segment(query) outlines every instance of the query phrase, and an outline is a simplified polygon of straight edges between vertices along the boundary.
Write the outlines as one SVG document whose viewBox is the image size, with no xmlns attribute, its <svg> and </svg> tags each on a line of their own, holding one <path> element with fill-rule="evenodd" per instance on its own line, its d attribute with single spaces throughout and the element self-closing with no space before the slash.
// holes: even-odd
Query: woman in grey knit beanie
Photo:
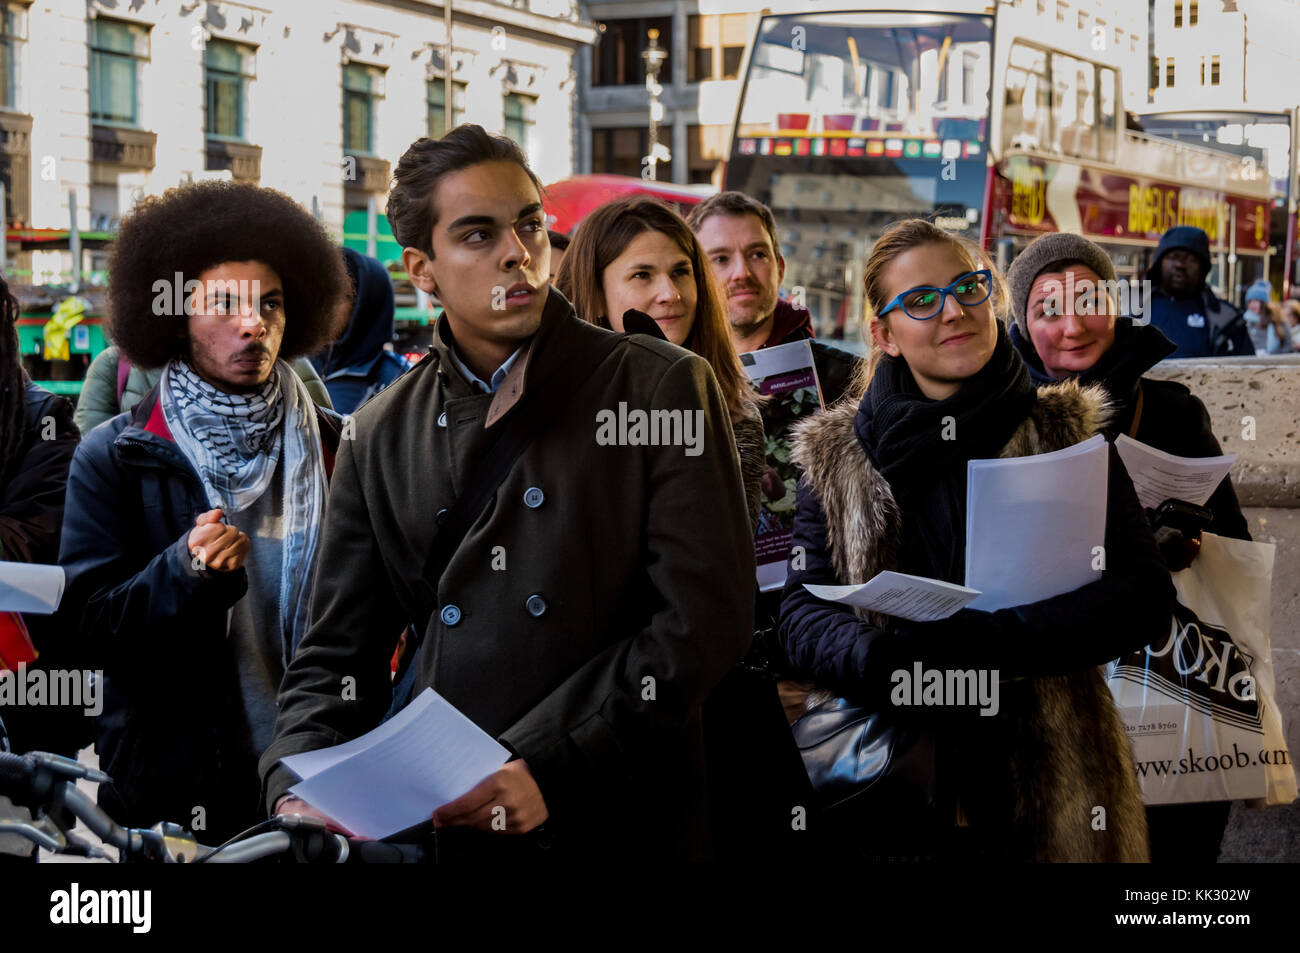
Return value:
<svg viewBox="0 0 1300 953">
<path fill-rule="evenodd" d="M 1105 430 L 1110 440 L 1121 432 L 1165 452 L 1187 457 L 1217 456 L 1222 453 L 1203 403 L 1181 384 L 1141 376 L 1177 348 L 1152 324 L 1115 316 L 1115 297 L 1129 291 L 1123 283 L 1115 283 L 1115 270 L 1101 247 L 1081 236 L 1057 232 L 1037 239 L 1012 263 L 1007 279 L 1015 322 L 1009 333 L 1037 385 L 1068 377 L 1082 384 L 1102 383 L 1111 397 L 1114 412 Z M 1226 824 L 1230 801 L 1147 807 L 1151 860 L 1157 863 L 1214 862 Z M 1250 533 L 1229 478 L 1225 477 L 1206 505 L 1214 514 L 1212 529 L 1218 535 L 1249 539 Z M 1186 567 L 1196 551 L 1175 539 L 1160 548 L 1171 571 Z"/>
</svg>

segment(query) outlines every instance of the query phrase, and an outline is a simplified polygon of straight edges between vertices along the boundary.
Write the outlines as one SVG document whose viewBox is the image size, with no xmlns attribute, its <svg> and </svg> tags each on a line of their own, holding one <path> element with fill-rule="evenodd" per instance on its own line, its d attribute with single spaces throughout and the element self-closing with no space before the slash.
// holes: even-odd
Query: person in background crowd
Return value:
<svg viewBox="0 0 1300 953">
<path fill-rule="evenodd" d="M 81 651 L 89 666 L 104 669 L 104 709 L 95 726 L 101 765 L 115 780 L 99 788 L 99 803 L 121 823 L 146 826 L 165 819 L 188 825 L 216 842 L 264 818 L 258 795 L 257 758 L 271 741 L 278 684 L 305 630 L 328 477 L 339 439 L 340 417 L 316 406 L 286 361 L 316 351 L 334 338 L 344 313 L 348 283 L 341 253 L 310 214 L 282 193 L 245 184 L 204 182 L 145 199 L 123 222 L 109 260 L 110 333 L 133 365 L 161 369 L 160 381 L 134 408 L 92 431 L 73 457 L 60 559 L 68 577 L 64 602 L 79 624 Z M 177 275 L 188 284 L 180 310 L 153 289 Z"/>
<path fill-rule="evenodd" d="M 69 466 L 79 440 L 70 402 L 35 386 L 21 365 L 16 324 L 19 308 L 5 281 L 0 277 L 0 561 L 51 565 L 57 561 Z M 0 706 L 0 750 L 41 750 L 74 756 L 84 740 L 79 711 L 39 706 Z M 3 644 L 38 652 L 39 658 L 25 663 L 28 669 L 52 670 L 68 667 L 68 652 L 59 617 L 3 613 L 0 622 L 8 634 Z M 35 858 L 35 846 L 25 839 L 0 835 L 0 858 Z M 0 795 L 0 818 L 17 817 L 21 811 Z M 16 669 L 17 654 L 0 666 Z"/>
<path fill-rule="evenodd" d="M 556 287 L 573 302 L 578 315 L 597 325 L 623 333 L 625 312 L 634 309 L 650 316 L 668 341 L 704 357 L 716 376 L 730 412 L 744 480 L 746 501 L 752 525 L 757 525 L 766 447 L 761 417 L 750 386 L 730 342 L 721 297 L 694 233 L 680 216 L 656 199 L 634 196 L 607 203 L 584 217 L 556 278 Z"/>
<path fill-rule="evenodd" d="M 819 600 L 804 585 L 861 583 L 886 569 L 963 584 L 968 460 L 1028 455 L 1070 447 L 1101 429 L 1108 412 L 1104 391 L 1068 380 L 1037 389 L 1002 326 L 998 277 L 980 250 L 921 219 L 892 225 L 877 241 L 863 271 L 873 349 L 858 388 L 860 403 L 849 401 L 799 424 L 794 457 L 805 472 L 799 486 L 793 541 L 803 556 L 790 562 L 779 634 L 793 668 L 903 730 L 921 732 L 889 750 L 882 778 L 845 822 L 843 851 L 869 855 L 976 856 L 1026 860 L 1146 860 L 1146 822 L 1130 746 L 1099 665 L 1149 643 L 1168 628 L 1172 585 L 1118 455 L 1110 449 L 1104 571 L 1096 581 L 1053 598 L 992 612 L 965 609 L 940 622 L 917 623 Z M 925 669 L 995 671 L 1001 676 L 997 717 L 979 717 L 971 707 L 897 707 L 891 698 L 892 674 L 920 663 Z M 1106 809 L 1106 831 L 1091 826 L 1096 805 Z"/>
<path fill-rule="evenodd" d="M 1256 354 L 1269 354 L 1286 353 L 1292 351 L 1291 336 L 1280 307 L 1272 305 L 1272 288 L 1266 279 L 1261 278 L 1252 284 L 1246 294 L 1246 310 L 1243 314 Z"/>
<path fill-rule="evenodd" d="M 88 434 L 97 426 L 124 412 L 128 412 L 156 386 L 161 376 L 161 368 L 143 369 L 132 365 L 115 344 L 110 344 L 93 359 L 89 367 L 76 404 L 75 420 L 81 434 Z M 309 359 L 304 356 L 288 362 L 306 387 L 314 403 L 328 409 L 332 408 L 329 392 Z"/>
<path fill-rule="evenodd" d="M 554 229 L 549 229 L 547 233 L 548 241 L 551 249 L 550 276 L 549 280 L 554 283 L 556 276 L 563 261 L 571 240 L 566 234 Z"/>
<path fill-rule="evenodd" d="M 506 748 L 511 760 L 450 804 L 429 804 L 441 863 L 526 860 L 530 858 L 699 856 L 707 844 L 702 783 L 701 702 L 744 651 L 752 632 L 753 546 L 724 394 L 705 359 L 642 334 L 619 337 L 579 320 L 562 294 L 548 285 L 549 255 L 539 183 L 516 143 L 464 124 L 438 140 L 417 139 L 396 166 L 386 211 L 412 282 L 444 305 L 431 354 L 357 413 L 355 437 L 341 448 L 323 539 L 311 629 L 283 679 L 276 740 L 260 761 L 268 810 L 320 813 L 286 793 L 295 780 L 280 758 L 358 737 L 380 724 L 392 701 L 389 660 L 399 631 L 414 622 L 423 641 L 412 693 L 432 688 Z M 654 409 L 691 421 L 690 446 L 658 439 L 608 420 Z M 355 697 L 343 697 L 337 687 L 344 675 L 355 678 Z M 502 463 L 483 470 L 500 446 L 514 448 Z M 496 490 L 488 502 L 459 496 Z"/>
<path fill-rule="evenodd" d="M 395 301 L 391 278 L 381 262 L 345 247 L 342 251 L 350 280 L 351 310 L 347 324 L 340 337 L 324 350 L 311 358 L 311 362 L 323 378 L 333 409 L 344 415 L 350 414 L 410 368 L 410 361 L 390 349 L 394 328 Z"/>
<path fill-rule="evenodd" d="M 1293 351 L 1300 351 L 1300 302 L 1293 298 L 1288 298 L 1283 305 L 1283 314 L 1290 338 Z"/>
<path fill-rule="evenodd" d="M 779 292 L 785 273 L 785 261 L 779 250 L 774 215 L 766 205 L 738 191 L 729 191 L 710 197 L 692 209 L 689 218 L 726 300 L 732 343 L 737 353 L 813 338 L 810 310 L 780 299 Z M 813 356 L 824 402 L 828 407 L 838 401 L 853 378 L 857 357 L 813 339 Z"/>
<path fill-rule="evenodd" d="M 1176 345 L 1172 358 L 1192 358 L 1218 356 L 1247 356 L 1255 353 L 1245 322 L 1240 312 L 1228 302 L 1218 298 L 1206 282 L 1210 267 L 1209 241 L 1205 232 L 1197 227 L 1180 225 L 1171 228 L 1163 234 L 1145 277 L 1153 283 L 1149 320 Z"/>
</svg>

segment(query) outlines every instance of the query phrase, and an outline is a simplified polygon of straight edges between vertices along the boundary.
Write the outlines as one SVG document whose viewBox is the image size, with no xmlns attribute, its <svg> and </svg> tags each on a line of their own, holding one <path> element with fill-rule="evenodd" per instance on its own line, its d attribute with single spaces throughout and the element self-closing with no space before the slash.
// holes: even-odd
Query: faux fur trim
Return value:
<svg viewBox="0 0 1300 953">
<path fill-rule="evenodd" d="M 1017 744 L 1013 754 L 1016 841 L 1028 844 L 1033 859 L 1041 861 L 1144 861 L 1148 858 L 1146 821 L 1130 745 L 1099 667 L 1067 675 L 1033 678 L 1032 704 L 1017 717 Z M 833 567 L 839 580 L 846 583 L 865 582 L 881 570 L 897 568 L 902 515 L 886 480 L 870 465 L 853 428 L 858 405 L 849 401 L 797 424 L 792 455 L 823 507 Z M 1035 406 L 1000 453 L 1002 457 L 1023 456 L 1063 449 L 1100 432 L 1113 412 L 1103 387 L 1065 381 L 1039 388 Z M 887 618 L 858 609 L 859 616 L 880 628 L 888 624 Z M 1098 808 L 1104 808 L 1105 830 L 1093 829 Z M 808 703 L 815 704 L 819 694 L 814 692 Z"/>
</svg>

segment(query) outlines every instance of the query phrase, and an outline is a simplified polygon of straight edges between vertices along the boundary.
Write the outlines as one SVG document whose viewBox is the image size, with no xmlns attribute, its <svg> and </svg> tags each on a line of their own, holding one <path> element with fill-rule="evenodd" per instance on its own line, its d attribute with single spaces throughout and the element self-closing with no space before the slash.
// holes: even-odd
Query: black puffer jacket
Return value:
<svg viewBox="0 0 1300 953">
<path fill-rule="evenodd" d="M 1134 439 L 1173 455 L 1194 458 L 1222 455 L 1205 404 L 1180 383 L 1142 377 L 1145 372 L 1174 352 L 1176 346 L 1153 325 L 1136 325 L 1126 317 L 1116 321 L 1114 345 L 1088 371 L 1076 376 L 1080 384 L 1098 383 L 1106 388 L 1115 412 L 1103 431 L 1110 441 L 1120 433 L 1130 434 L 1141 394 L 1141 414 Z M 1214 515 L 1212 531 L 1218 535 L 1249 540 L 1251 536 L 1229 476 L 1224 478 L 1206 504 Z M 1011 325 L 1010 336 L 1038 387 L 1053 383 L 1031 342 L 1022 337 L 1017 326 Z"/>
</svg>

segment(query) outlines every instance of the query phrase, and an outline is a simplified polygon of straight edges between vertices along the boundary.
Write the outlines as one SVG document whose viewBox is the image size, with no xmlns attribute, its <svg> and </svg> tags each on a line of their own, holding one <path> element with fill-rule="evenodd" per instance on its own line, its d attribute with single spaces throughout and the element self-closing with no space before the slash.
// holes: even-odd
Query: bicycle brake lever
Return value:
<svg viewBox="0 0 1300 953">
<path fill-rule="evenodd" d="M 39 821 L 23 821 L 12 819 L 0 819 L 0 834 L 10 833 L 24 837 L 39 847 L 52 852 L 63 852 L 68 844 L 68 836 L 47 818 L 43 818 Z"/>
</svg>

